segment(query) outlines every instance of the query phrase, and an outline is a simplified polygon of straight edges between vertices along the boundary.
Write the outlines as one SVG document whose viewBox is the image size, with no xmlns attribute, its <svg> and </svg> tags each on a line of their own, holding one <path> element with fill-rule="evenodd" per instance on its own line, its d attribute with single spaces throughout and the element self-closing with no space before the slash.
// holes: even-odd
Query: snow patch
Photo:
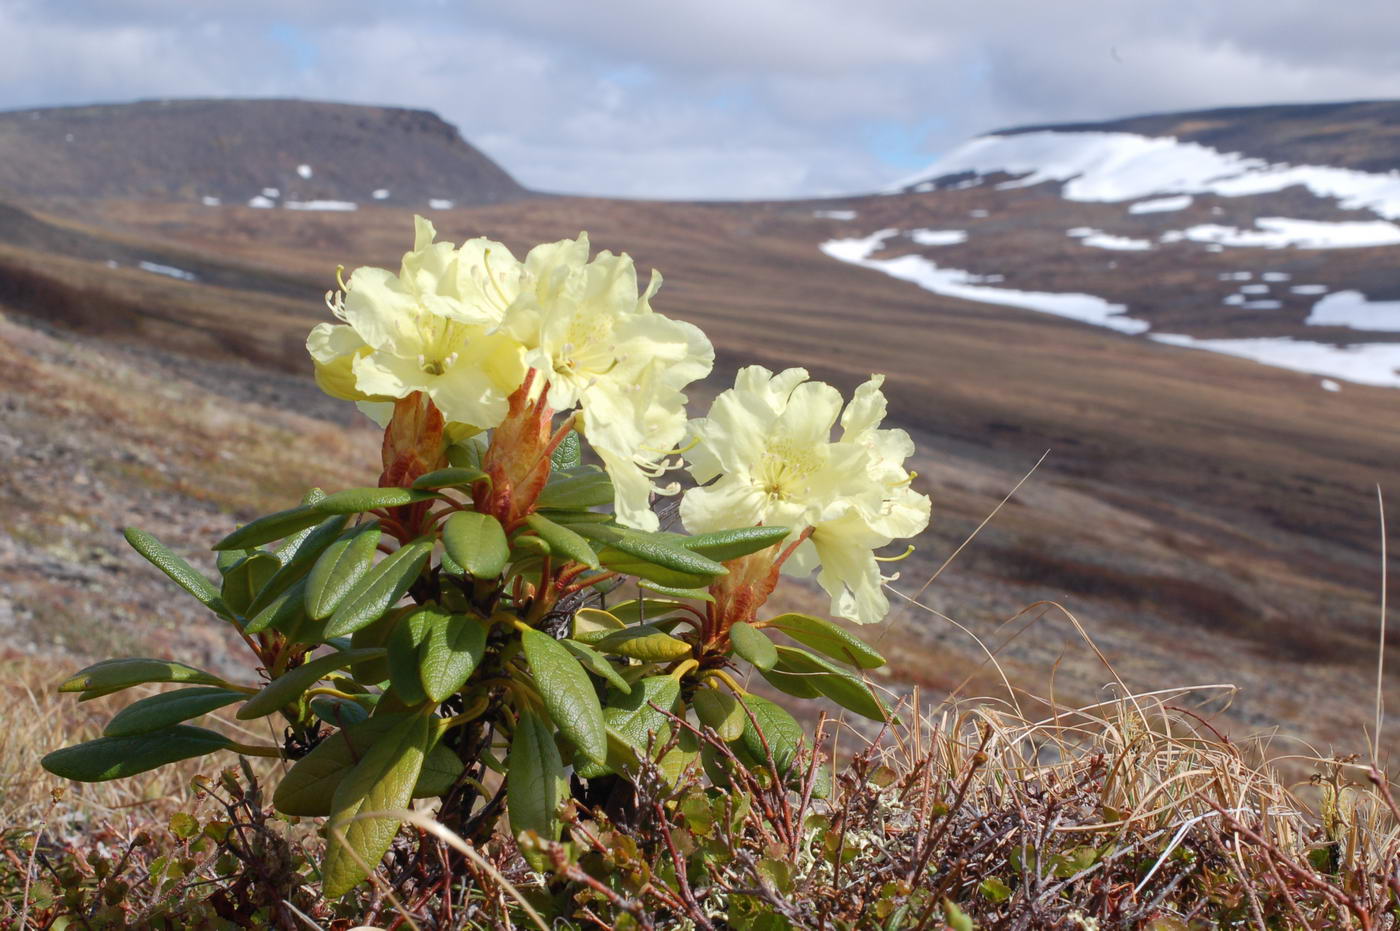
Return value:
<svg viewBox="0 0 1400 931">
<path fill-rule="evenodd" d="M 1252 284 L 1243 286 L 1239 289 L 1241 293 L 1248 294 L 1259 294 L 1268 293 L 1270 289 L 1268 284 Z"/>
<path fill-rule="evenodd" d="M 381 188 L 373 191 L 371 196 L 375 200 L 382 200 L 387 199 L 390 195 L 390 190 Z"/>
<path fill-rule="evenodd" d="M 928 246 L 938 246 L 959 244 L 967 241 L 968 237 L 966 231 L 960 230 L 946 230 L 916 229 L 908 231 L 907 235 L 917 244 Z"/>
<path fill-rule="evenodd" d="M 845 221 L 854 220 L 857 216 L 856 210 L 817 210 L 813 212 L 813 217 Z"/>
<path fill-rule="evenodd" d="M 1131 133 L 1039 131 L 1009 135 L 992 135 L 975 138 L 895 187 L 896 191 L 939 177 L 970 172 L 980 176 L 1000 171 L 1022 177 L 999 186 L 1003 188 L 1027 187 L 1046 182 L 1062 182 L 1062 197 L 1078 201 L 1116 202 L 1183 194 L 1213 194 L 1229 197 L 1276 192 L 1300 184 L 1317 196 L 1336 199 L 1343 208 L 1372 210 L 1386 218 L 1400 218 L 1400 171 L 1380 174 L 1331 167 L 1274 163 L 1168 137 L 1149 137 Z"/>
<path fill-rule="evenodd" d="M 310 179 L 313 175 L 313 168 L 308 164 L 299 164 L 296 170 L 297 174 L 303 179 Z"/>
<path fill-rule="evenodd" d="M 1294 247 L 1309 249 L 1358 248 L 1400 244 L 1400 226 L 1387 221 L 1352 221 L 1336 222 L 1303 220 L 1279 217 L 1262 217 L 1255 220 L 1256 229 L 1247 230 L 1215 224 L 1202 224 L 1183 230 L 1168 231 L 1159 238 L 1161 242 L 1168 243 L 1186 240 L 1239 247 L 1277 248 Z"/>
<path fill-rule="evenodd" d="M 1189 194 L 1168 197 L 1136 202 L 1130 205 L 1127 211 L 1131 214 L 1144 214 L 1160 212 L 1178 211 L 1190 206 L 1193 202 L 1193 197 Z"/>
<path fill-rule="evenodd" d="M 1304 295 L 1315 295 L 1326 294 L 1329 286 L 1320 284 L 1305 284 L 1291 287 L 1290 290 L 1293 294 Z"/>
<path fill-rule="evenodd" d="M 1220 339 L 1199 339 L 1179 334 L 1151 334 L 1150 338 L 1156 341 L 1185 348 L 1200 349 L 1245 358 L 1268 365 L 1363 384 L 1400 388 L 1400 343 L 1380 343 L 1338 346 L 1296 340 L 1288 338 Z"/>
<path fill-rule="evenodd" d="M 218 206 L 222 203 L 219 197 L 206 195 L 201 198 L 201 203 L 205 206 Z"/>
<path fill-rule="evenodd" d="M 1226 281 L 1232 280 L 1241 281 L 1250 281 L 1253 277 L 1253 273 L 1248 271 L 1239 271 L 1237 272 L 1223 272 L 1218 275 L 1219 280 Z"/>
<path fill-rule="evenodd" d="M 261 192 L 262 196 L 268 198 L 276 198 L 280 197 L 280 189 L 273 187 L 264 187 Z"/>
<path fill-rule="evenodd" d="M 259 195 L 252 198 L 246 203 L 249 207 L 266 209 L 276 207 L 275 202 L 267 197 Z"/>
<path fill-rule="evenodd" d="M 1319 386 L 1324 390 L 1331 392 L 1339 392 L 1341 389 L 1341 385 L 1335 381 L 1330 379 L 1322 379 Z"/>
<path fill-rule="evenodd" d="M 147 261 L 140 261 L 137 267 L 148 272 L 187 281 L 197 281 L 197 276 L 190 272 L 174 267 Z"/>
<path fill-rule="evenodd" d="M 313 200 L 311 201 L 288 201 L 283 204 L 285 208 L 295 210 L 322 211 L 357 211 L 358 205 L 354 202 L 331 200 Z"/>
<path fill-rule="evenodd" d="M 1269 282 L 1284 282 L 1290 280 L 1292 276 L 1288 273 L 1276 272 L 1266 272 L 1261 275 L 1262 280 Z"/>
<path fill-rule="evenodd" d="M 1095 230 L 1085 235 L 1078 237 L 1083 245 L 1104 249 L 1124 251 L 1138 251 L 1151 250 L 1153 243 L 1149 240 L 1137 239 L 1109 234 Z"/>
<path fill-rule="evenodd" d="M 1029 292 L 986 286 L 986 279 L 963 270 L 943 268 L 923 257 L 913 255 L 887 259 L 870 259 L 870 255 L 882 248 L 886 239 L 899 234 L 897 230 L 885 229 L 863 238 L 832 240 L 820 245 L 822 252 L 838 260 L 881 271 L 893 277 L 914 283 L 934 293 L 957 298 L 1042 312 L 1110 328 L 1125 333 L 1141 333 L 1149 328 L 1146 322 L 1123 316 L 1125 307 L 1091 295 L 1072 293 Z"/>
<path fill-rule="evenodd" d="M 1243 309 L 1258 310 L 1276 310 L 1282 308 L 1282 303 L 1277 300 L 1268 299 L 1264 300 L 1259 300 L 1247 301 L 1242 305 Z"/>
<path fill-rule="evenodd" d="M 1317 302 L 1304 322 L 1309 325 L 1338 326 L 1359 330 L 1383 332 L 1400 332 L 1400 301 L 1369 301 L 1361 291 L 1347 290 L 1331 293 Z"/>
<path fill-rule="evenodd" d="M 438 199 L 429 199 L 428 203 L 430 208 L 436 210 L 441 210 L 452 209 L 454 205 L 454 201 L 449 199 Z"/>
</svg>

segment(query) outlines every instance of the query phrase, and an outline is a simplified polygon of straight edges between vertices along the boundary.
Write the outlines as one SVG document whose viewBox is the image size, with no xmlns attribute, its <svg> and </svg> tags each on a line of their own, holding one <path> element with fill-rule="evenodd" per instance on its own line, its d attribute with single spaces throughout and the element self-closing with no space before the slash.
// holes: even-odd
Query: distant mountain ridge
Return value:
<svg viewBox="0 0 1400 931">
<path fill-rule="evenodd" d="M 504 169 L 463 139 L 456 128 L 429 111 L 284 99 L 146 100 L 132 103 L 0 112 L 0 199 L 117 198 L 351 210 L 353 205 L 376 204 L 425 208 L 503 203 L 530 195 Z"/>
</svg>

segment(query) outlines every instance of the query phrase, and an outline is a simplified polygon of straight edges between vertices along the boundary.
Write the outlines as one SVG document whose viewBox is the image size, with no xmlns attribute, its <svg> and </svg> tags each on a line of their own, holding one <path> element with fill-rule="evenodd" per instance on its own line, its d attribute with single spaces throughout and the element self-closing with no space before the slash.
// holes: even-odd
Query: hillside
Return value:
<svg viewBox="0 0 1400 931">
<path fill-rule="evenodd" d="M 7 199 L 56 198 L 132 198 L 212 204 L 221 203 L 313 209 L 352 209 L 351 205 L 374 203 L 429 209 L 430 205 L 499 203 L 527 196 L 527 192 L 493 161 L 462 139 L 455 127 L 426 111 L 290 100 L 162 100 L 123 104 L 0 112 L 0 197 Z"/>
<path fill-rule="evenodd" d="M 667 275 L 657 309 L 702 325 L 715 341 L 725 373 L 750 360 L 778 367 L 801 363 L 848 389 L 870 371 L 887 371 L 894 415 L 916 435 L 921 488 L 935 497 L 935 524 L 894 587 L 911 597 L 1046 450 L 1051 454 L 1032 480 L 918 600 L 966 628 L 901 601 L 881 639 L 896 681 L 938 691 L 997 688 L 999 679 L 972 634 L 996 652 L 1014 682 L 1092 702 L 1110 677 L 1059 609 L 1023 607 L 1047 598 L 1070 608 L 1133 687 L 1237 682 L 1244 690 L 1222 720 L 1242 732 L 1265 726 L 1354 749 L 1370 713 L 1379 568 L 1375 484 L 1392 482 L 1400 462 L 1400 397 L 1381 363 L 1352 374 L 1302 372 L 1152 338 L 1285 340 L 1331 349 L 1331 360 L 1396 345 L 1394 331 L 1309 322 L 1321 302 L 1353 290 L 1384 325 L 1384 304 L 1400 296 L 1400 246 L 1379 244 L 1314 248 L 1298 241 L 1273 248 L 1165 235 L 1207 225 L 1249 230 L 1259 218 L 1389 224 L 1384 215 L 1296 185 L 1246 194 L 1174 191 L 1161 185 L 1132 199 L 1076 199 L 1071 178 L 1050 177 L 1049 162 L 927 172 L 897 193 L 832 201 L 707 205 L 544 197 L 434 213 L 444 239 L 494 235 L 515 249 L 589 229 L 596 248 L 624 249 Z M 191 507 L 127 509 L 185 544 L 251 510 L 248 492 L 196 489 L 197 464 L 240 461 L 200 441 L 200 458 L 121 417 L 91 419 L 92 395 L 63 396 L 92 377 L 60 371 L 146 368 L 234 435 L 255 435 L 265 410 L 288 405 L 309 422 L 276 438 L 304 469 L 343 412 L 317 398 L 299 348 L 338 263 L 392 265 L 407 245 L 413 209 L 367 206 L 355 212 L 274 210 L 173 201 L 40 199 L 0 222 L 0 281 L 41 281 L 26 303 L 0 294 L 14 325 L 63 324 L 71 329 L 11 342 L 11 371 L 45 365 L 44 402 L 29 418 L 0 414 L 19 448 L 50 448 L 97 468 L 111 449 L 149 448 L 142 471 L 110 470 L 111 501 L 73 519 L 84 535 L 108 536 L 121 500 L 151 501 L 143 485 L 174 491 Z M 38 537 L 43 494 L 61 480 L 43 456 L 17 474 L 3 494 L 27 502 L 13 539 Z M 43 572 L 0 568 L 0 583 L 31 592 Z M 156 645 L 177 633 L 135 619 L 128 633 Z M 59 649 L 32 618 L 22 625 L 32 649 Z M 48 561 L 81 563 L 77 532 Z M 1122 130 L 1049 130 L 1078 143 Z M 1105 248 L 1097 235 L 1147 241 L 1141 249 Z M 43 300 L 45 286 L 79 291 L 61 306 Z M 1174 197 L 1171 208 L 1135 212 L 1131 205 Z M 54 307 L 93 307 L 88 317 L 60 317 Z"/>
</svg>

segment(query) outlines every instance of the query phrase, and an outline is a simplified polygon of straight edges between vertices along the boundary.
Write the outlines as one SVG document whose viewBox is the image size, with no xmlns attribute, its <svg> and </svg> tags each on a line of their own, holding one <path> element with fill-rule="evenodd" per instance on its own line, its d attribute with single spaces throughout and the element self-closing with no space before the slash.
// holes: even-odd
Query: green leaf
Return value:
<svg viewBox="0 0 1400 931">
<path fill-rule="evenodd" d="M 326 519 L 314 528 L 309 530 L 291 547 L 280 549 L 276 555 L 281 564 L 276 573 L 267 581 L 262 590 L 249 605 L 246 613 L 253 617 L 264 609 L 267 604 L 305 576 L 323 552 L 340 536 L 348 519 L 344 514 Z"/>
<path fill-rule="evenodd" d="M 629 694 L 618 696 L 603 712 L 606 725 L 639 754 L 644 753 L 652 733 L 658 734 L 658 745 L 669 736 L 669 723 L 666 715 L 650 706 L 671 710 L 680 695 L 678 680 L 668 675 L 643 678 Z M 604 775 L 611 770 L 602 761 L 575 765 L 580 778 L 591 779 Z"/>
<path fill-rule="evenodd" d="M 337 697 L 324 695 L 313 698 L 309 703 L 309 707 L 316 717 L 326 723 L 338 728 L 345 728 L 363 722 L 369 718 L 369 710 L 360 702 Z"/>
<path fill-rule="evenodd" d="M 721 564 L 673 543 L 662 535 L 605 525 L 582 524 L 575 529 L 584 536 L 602 543 L 607 547 L 645 563 L 668 569 L 681 576 L 697 576 L 707 580 L 727 574 L 728 570 Z M 669 582 L 663 579 L 655 579 L 663 584 L 685 584 Z M 600 556 L 607 565 L 607 560 L 600 552 Z"/>
<path fill-rule="evenodd" d="M 704 588 L 710 584 L 712 576 L 681 572 L 644 560 L 610 546 L 604 546 L 598 550 L 599 561 L 609 569 L 663 586 L 670 590 Z M 581 529 L 590 525 L 575 525 L 575 529 Z"/>
<path fill-rule="evenodd" d="M 477 482 L 488 478 L 486 473 L 478 469 L 473 468 L 449 467 L 430 472 L 416 479 L 412 485 L 413 489 L 422 490 L 434 490 L 453 487 L 469 487 Z"/>
<path fill-rule="evenodd" d="M 214 584 L 169 549 L 151 534 L 135 528 L 129 528 L 124 531 L 124 537 L 134 549 L 205 606 L 219 614 L 228 615 L 228 609 L 223 603 Z"/>
<path fill-rule="evenodd" d="M 763 748 L 765 739 L 779 775 L 786 776 L 795 759 L 803 738 L 803 729 L 786 710 L 761 696 L 749 694 L 739 700 L 753 715 L 752 721 L 746 713 L 744 734 L 735 745 L 736 751 L 750 767 L 767 765 L 768 755 Z"/>
<path fill-rule="evenodd" d="M 105 737 L 53 751 L 41 759 L 41 764 L 47 771 L 64 778 L 84 782 L 97 782 L 134 775 L 177 761 L 205 755 L 228 746 L 231 742 L 229 738 L 209 730 L 187 725 L 180 725 L 159 731 L 128 737 Z"/>
<path fill-rule="evenodd" d="M 885 659 L 871 647 L 838 625 L 828 620 L 797 613 L 786 613 L 763 622 L 763 627 L 778 630 L 795 640 L 827 656 L 863 669 L 877 668 L 885 664 Z"/>
<path fill-rule="evenodd" d="M 608 660 L 588 646 L 575 640 L 566 639 L 558 641 L 574 655 L 587 670 L 609 682 L 613 687 L 626 694 L 631 692 L 631 686 L 618 672 Z"/>
<path fill-rule="evenodd" d="M 149 733 L 198 717 L 245 698 L 243 693 L 217 687 L 196 686 L 155 695 L 137 701 L 120 710 L 109 722 L 102 733 L 106 737 L 126 737 Z"/>
<path fill-rule="evenodd" d="M 330 672 L 350 665 L 355 662 L 384 655 L 382 648 L 372 648 L 333 652 L 311 660 L 275 679 L 248 700 L 236 713 L 236 717 L 242 720 L 249 720 L 268 715 L 296 701 L 305 691 Z"/>
<path fill-rule="evenodd" d="M 639 625 L 609 634 L 594 645 L 598 650 L 650 662 L 670 662 L 690 655 L 692 650 L 691 644 L 651 625 Z"/>
<path fill-rule="evenodd" d="M 979 890 L 983 896 L 991 902 L 998 903 L 1010 898 L 1012 891 L 1006 884 L 996 877 L 988 877 L 979 884 Z"/>
<path fill-rule="evenodd" d="M 540 508 L 536 512 L 560 524 L 571 525 L 579 523 L 605 524 L 613 520 L 613 514 L 590 511 L 547 508 Z"/>
<path fill-rule="evenodd" d="M 432 552 L 434 540 L 430 538 L 421 538 L 399 548 L 366 573 L 347 595 L 332 615 L 325 631 L 327 638 L 349 634 L 374 622 L 403 597 L 420 575 Z"/>
<path fill-rule="evenodd" d="M 601 705 L 589 677 L 569 650 L 547 634 L 532 629 L 521 632 L 525 656 L 548 713 L 557 728 L 588 758 L 602 763 L 606 754 L 606 732 Z"/>
<path fill-rule="evenodd" d="M 614 631 L 623 629 L 626 624 L 609 611 L 592 608 L 582 608 L 575 612 L 572 621 L 572 638 L 584 644 L 591 644 L 607 636 Z"/>
<path fill-rule="evenodd" d="M 221 591 L 221 598 L 228 607 L 236 613 L 242 615 L 248 611 L 249 606 L 281 567 L 277 558 L 270 553 L 257 551 L 236 563 L 225 575 Z"/>
<path fill-rule="evenodd" d="M 322 893 L 330 901 L 342 896 L 364 879 L 376 868 L 391 844 L 400 824 L 397 818 L 381 817 L 353 820 L 360 812 L 373 812 L 407 808 L 422 769 L 427 747 L 432 736 L 430 720 L 423 715 L 414 715 L 376 740 L 362 758 L 336 788 L 331 805 L 331 819 L 327 825 L 328 846 L 323 867 Z"/>
<path fill-rule="evenodd" d="M 875 721 L 883 722 L 888 718 L 883 706 L 866 684 L 857 677 L 821 658 L 798 648 L 779 646 L 777 650 L 779 657 L 777 669 L 802 676 L 821 694 L 849 710 Z"/>
<path fill-rule="evenodd" d="M 283 592 L 268 600 L 258 612 L 252 616 L 244 628 L 244 632 L 249 634 L 258 633 L 270 628 L 278 630 L 294 638 L 306 617 L 305 608 L 307 580 L 301 579 Z M 296 642 L 309 642 L 303 640 Z"/>
<path fill-rule="evenodd" d="M 552 469 L 557 472 L 563 472 L 580 467 L 582 460 L 582 445 L 578 432 L 571 429 L 563 438 L 551 455 L 551 461 Z"/>
<path fill-rule="evenodd" d="M 326 737 L 306 756 L 296 762 L 282 779 L 273 796 L 273 806 L 284 814 L 302 817 L 322 817 L 330 814 L 332 800 L 339 784 L 374 744 L 386 734 L 403 727 L 409 716 L 400 713 L 377 716 L 348 726 Z M 413 799 L 436 797 L 449 789 L 463 769 L 462 763 L 451 750 L 438 741 L 427 754 L 412 794 Z"/>
<path fill-rule="evenodd" d="M 638 588 L 665 596 L 674 599 L 680 599 L 697 600 L 707 602 L 714 602 L 714 597 L 709 593 L 708 589 L 703 587 L 695 588 L 689 588 L 669 586 L 646 580 L 640 580 L 638 584 Z"/>
<path fill-rule="evenodd" d="M 308 616 L 316 621 L 329 618 L 355 585 L 370 569 L 381 538 L 380 525 L 376 520 L 354 527 L 333 541 L 317 559 L 307 579 L 305 608 Z"/>
<path fill-rule="evenodd" d="M 325 515 L 314 506 L 301 505 L 258 518 L 230 533 L 214 545 L 213 550 L 242 549 L 256 547 L 277 540 L 283 539 L 320 522 Z"/>
<path fill-rule="evenodd" d="M 308 527 L 286 537 L 278 544 L 273 552 L 284 565 L 295 553 L 312 531 L 313 528 Z M 311 505 L 318 502 L 324 498 L 325 494 L 321 489 L 313 487 L 304 495 L 299 504 L 303 506 Z"/>
<path fill-rule="evenodd" d="M 735 622 L 728 631 L 734 652 L 760 670 L 765 671 L 772 669 L 778 658 L 776 647 L 763 632 L 744 622 Z"/>
<path fill-rule="evenodd" d="M 437 611 L 433 608 L 426 607 L 414 611 L 399 621 L 388 640 L 388 671 L 393 692 L 407 706 L 420 705 L 428 699 L 423 687 L 419 666 L 419 648 L 426 639 L 429 627 Z"/>
<path fill-rule="evenodd" d="M 805 699 L 818 699 L 822 694 L 816 686 L 812 678 L 806 675 L 795 673 L 776 666 L 773 669 L 759 670 L 764 679 L 776 689 L 794 697 Z"/>
<path fill-rule="evenodd" d="M 427 638 L 420 648 L 420 672 L 423 686 L 429 698 L 435 702 L 442 702 L 462 688 L 480 663 L 485 653 L 487 626 L 484 622 L 467 614 L 437 614 L 429 630 Z"/>
<path fill-rule="evenodd" d="M 758 526 L 681 537 L 676 541 L 687 549 L 721 563 L 742 557 L 778 544 L 789 535 L 788 527 Z"/>
<path fill-rule="evenodd" d="M 608 475 L 601 471 L 586 471 L 550 482 L 543 490 L 537 502 L 537 507 L 556 509 L 584 509 L 613 503 L 615 495 L 612 483 Z"/>
<path fill-rule="evenodd" d="M 737 740 L 742 736 L 747 720 L 747 716 L 736 698 L 728 692 L 706 686 L 696 690 L 691 700 L 692 705 L 700 722 L 714 730 L 723 741 L 730 742 Z"/>
<path fill-rule="evenodd" d="M 507 801 L 510 827 L 513 837 L 530 830 L 552 842 L 559 837 L 558 806 L 569 793 L 563 763 L 551 731 L 535 713 L 527 709 L 520 713 L 510 747 L 508 762 Z"/>
<path fill-rule="evenodd" d="M 634 599 L 611 606 L 608 611 L 620 622 L 626 624 L 660 619 L 687 606 L 682 602 L 673 600 L 651 599 Z"/>
<path fill-rule="evenodd" d="M 509 558 L 509 547 L 504 530 L 498 520 L 491 515 L 468 511 L 455 513 L 445 521 L 442 527 L 442 537 L 446 550 L 455 562 L 476 578 L 489 579 L 499 577 L 504 570 Z"/>
<path fill-rule="evenodd" d="M 347 490 L 330 494 L 312 507 L 314 511 L 321 516 L 337 514 L 351 514 L 402 506 L 440 497 L 435 492 L 394 487 L 376 488 L 365 487 Z"/>
<path fill-rule="evenodd" d="M 150 658 L 126 658 L 105 660 L 82 669 L 60 685 L 58 692 L 73 692 L 102 691 L 109 694 L 139 684 L 162 682 L 175 682 L 224 686 L 228 683 L 210 673 L 176 661 Z"/>
<path fill-rule="evenodd" d="M 526 519 L 527 526 L 548 544 L 553 554 L 595 569 L 599 568 L 600 564 L 596 554 L 585 538 L 577 533 L 538 514 L 531 514 Z"/>
</svg>

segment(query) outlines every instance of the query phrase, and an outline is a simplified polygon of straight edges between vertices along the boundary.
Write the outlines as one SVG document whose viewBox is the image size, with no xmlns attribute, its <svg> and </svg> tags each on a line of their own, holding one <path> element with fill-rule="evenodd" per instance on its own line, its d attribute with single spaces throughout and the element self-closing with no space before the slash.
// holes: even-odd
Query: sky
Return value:
<svg viewBox="0 0 1400 931">
<path fill-rule="evenodd" d="M 777 198 L 870 192 L 911 174 L 968 138 L 998 128 L 1230 105 L 1400 97 L 1400 3 L 1388 0 L 1089 0 L 861 0 L 518 0 L 491 3 L 438 0 L 240 0 L 0 0 L 0 35 L 8 39 L 0 65 L 0 110 L 171 97 L 294 97 L 432 109 L 530 188 L 560 192 L 655 198 Z"/>
</svg>

